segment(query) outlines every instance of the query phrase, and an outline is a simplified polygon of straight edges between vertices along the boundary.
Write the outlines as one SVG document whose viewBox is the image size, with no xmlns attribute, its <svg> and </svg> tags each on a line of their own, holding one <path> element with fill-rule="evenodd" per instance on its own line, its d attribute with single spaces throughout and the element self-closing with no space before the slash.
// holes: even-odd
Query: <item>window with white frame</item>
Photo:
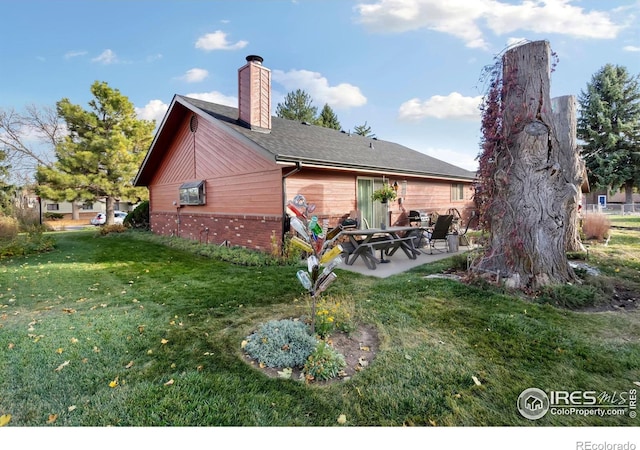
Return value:
<svg viewBox="0 0 640 450">
<path fill-rule="evenodd" d="M 204 205 L 206 202 L 205 181 L 203 180 L 196 181 L 186 182 L 181 185 L 179 189 L 179 196 L 181 205 Z"/>
<path fill-rule="evenodd" d="M 48 203 L 46 206 L 47 211 L 57 211 L 60 209 L 58 203 Z"/>
<path fill-rule="evenodd" d="M 451 200 L 454 201 L 462 201 L 465 199 L 464 195 L 464 191 L 465 185 L 462 183 L 453 183 L 451 187 Z"/>
</svg>

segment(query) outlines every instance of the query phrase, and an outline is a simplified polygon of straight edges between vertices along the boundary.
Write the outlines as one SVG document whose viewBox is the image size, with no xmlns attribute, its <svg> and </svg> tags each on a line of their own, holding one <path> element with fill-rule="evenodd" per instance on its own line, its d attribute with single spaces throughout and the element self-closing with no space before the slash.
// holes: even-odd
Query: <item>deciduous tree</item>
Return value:
<svg viewBox="0 0 640 450">
<path fill-rule="evenodd" d="M 57 103 L 57 112 L 66 124 L 68 135 L 56 145 L 55 152 L 57 159 L 51 167 L 39 166 L 36 176 L 39 195 L 56 200 L 76 201 L 81 200 L 94 201 L 103 197 L 106 201 L 107 223 L 113 223 L 115 201 L 122 198 L 133 199 L 145 199 L 147 194 L 145 189 L 133 187 L 132 181 L 145 155 L 152 138 L 154 122 L 137 119 L 133 104 L 119 90 L 109 87 L 106 82 L 95 82 L 91 87 L 92 98 L 88 111 L 64 98 Z"/>
</svg>

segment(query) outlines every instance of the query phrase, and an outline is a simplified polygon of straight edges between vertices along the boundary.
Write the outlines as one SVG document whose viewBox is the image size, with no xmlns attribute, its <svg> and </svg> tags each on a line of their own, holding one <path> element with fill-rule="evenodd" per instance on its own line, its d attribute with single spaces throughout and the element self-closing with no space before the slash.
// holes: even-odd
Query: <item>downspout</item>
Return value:
<svg viewBox="0 0 640 450">
<path fill-rule="evenodd" d="M 292 170 L 282 176 L 282 208 L 283 206 L 282 215 L 282 219 L 281 240 L 282 246 L 281 251 L 283 254 L 284 250 L 285 235 L 288 230 L 287 229 L 286 219 L 288 215 L 286 211 L 287 194 L 286 191 L 286 178 L 292 175 L 301 171 L 301 164 L 299 161 L 295 161 L 296 167 Z"/>
</svg>

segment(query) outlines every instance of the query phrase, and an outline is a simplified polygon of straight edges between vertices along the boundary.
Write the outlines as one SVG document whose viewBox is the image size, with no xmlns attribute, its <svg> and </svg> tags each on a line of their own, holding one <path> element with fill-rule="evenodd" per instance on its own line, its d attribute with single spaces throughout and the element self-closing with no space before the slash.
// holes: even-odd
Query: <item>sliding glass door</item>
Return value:
<svg viewBox="0 0 640 450">
<path fill-rule="evenodd" d="M 383 224 L 388 225 L 387 204 L 383 204 L 378 201 L 373 201 L 371 198 L 373 191 L 382 187 L 383 182 L 383 178 L 357 178 L 357 207 L 360 212 L 362 220 L 361 228 L 378 228 Z"/>
</svg>

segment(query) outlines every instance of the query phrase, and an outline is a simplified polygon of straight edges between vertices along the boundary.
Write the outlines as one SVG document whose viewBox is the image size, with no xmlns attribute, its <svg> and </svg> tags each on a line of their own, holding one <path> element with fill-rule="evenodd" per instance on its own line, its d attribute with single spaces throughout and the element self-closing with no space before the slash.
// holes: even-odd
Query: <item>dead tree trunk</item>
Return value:
<svg viewBox="0 0 640 450">
<path fill-rule="evenodd" d="M 577 139 L 576 130 L 577 126 L 576 111 L 576 96 L 570 95 L 552 98 L 552 102 L 557 139 L 559 147 L 559 161 L 562 168 L 564 181 L 575 189 L 575 193 L 568 201 L 568 219 L 566 224 L 565 239 L 566 243 L 565 250 L 575 252 L 586 251 L 580 239 L 579 220 L 579 213 L 578 208 L 581 203 L 582 197 L 581 188 L 584 180 L 585 170 L 585 164 L 580 155 L 577 146 Z"/>
<path fill-rule="evenodd" d="M 493 180 L 495 189 L 489 210 L 491 221 L 489 244 L 485 253 L 476 266 L 477 270 L 498 272 L 507 278 L 507 285 L 514 288 L 534 290 L 546 285 L 575 281 L 575 275 L 568 263 L 565 252 L 565 241 L 569 204 L 575 197 L 575 188 L 565 180 L 564 163 L 556 136 L 550 97 L 550 45 L 545 40 L 522 45 L 509 50 L 502 56 L 502 141 L 495 153 Z"/>
</svg>

